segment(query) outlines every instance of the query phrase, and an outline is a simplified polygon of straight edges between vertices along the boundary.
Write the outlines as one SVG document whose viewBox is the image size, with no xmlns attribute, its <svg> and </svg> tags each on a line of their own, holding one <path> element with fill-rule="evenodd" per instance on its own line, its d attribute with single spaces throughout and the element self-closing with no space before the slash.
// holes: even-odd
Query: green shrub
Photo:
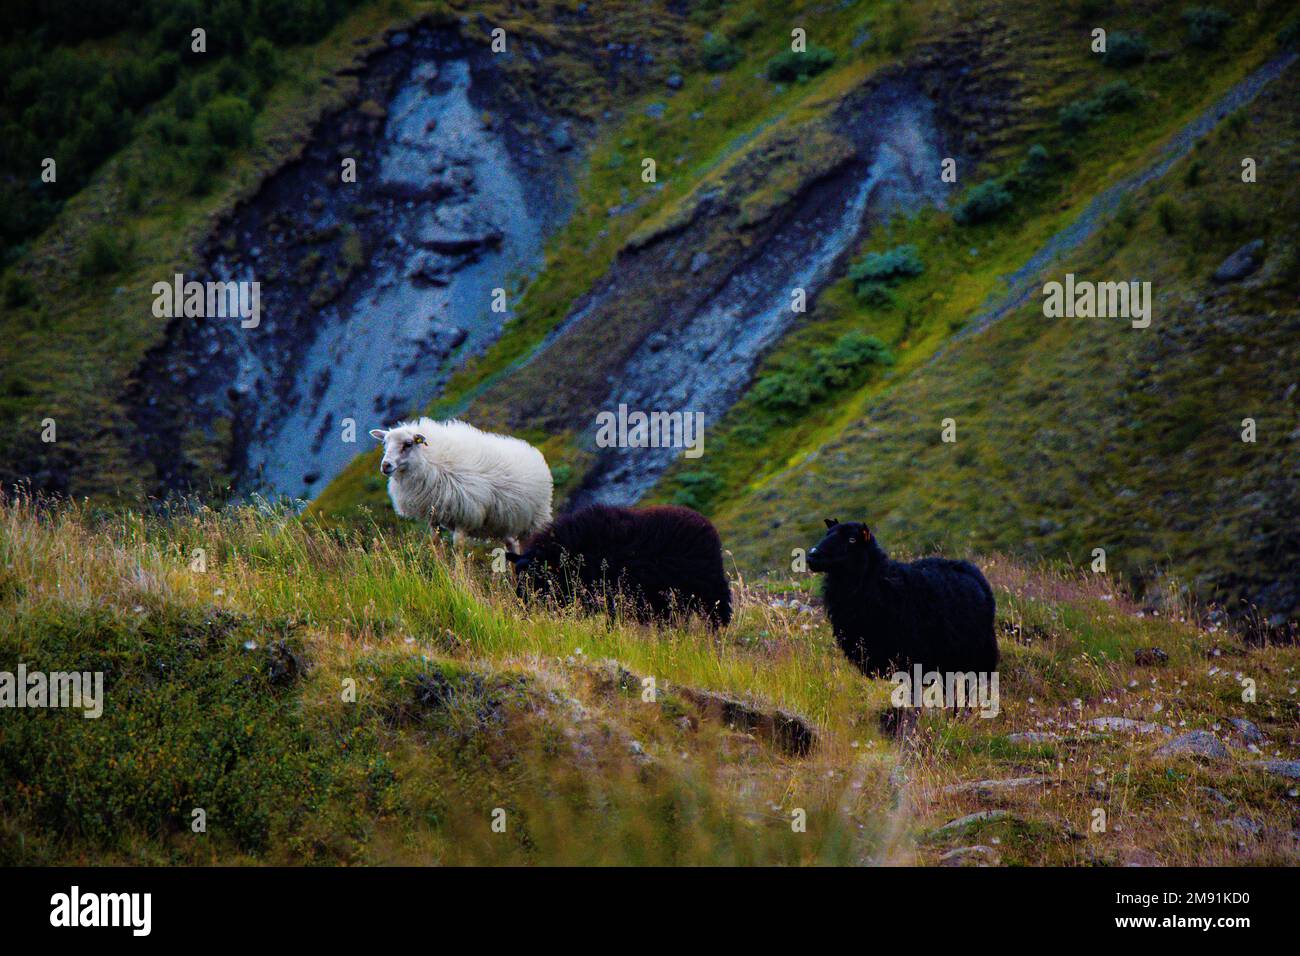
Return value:
<svg viewBox="0 0 1300 956">
<path fill-rule="evenodd" d="M 148 61 L 138 58 L 126 59 L 114 76 L 124 104 L 131 109 L 137 109 L 159 98 L 172 88 L 180 67 L 180 59 L 175 53 L 166 52 Z"/>
<path fill-rule="evenodd" d="M 1248 220 L 1241 207 L 1234 202 L 1205 199 L 1198 205 L 1196 213 L 1196 224 L 1202 232 L 1215 237 L 1231 236 L 1241 232 L 1247 224 Z"/>
<path fill-rule="evenodd" d="M 95 229 L 90 233 L 87 244 L 79 263 L 79 270 L 82 276 L 89 277 L 108 275 L 121 271 L 129 261 L 131 250 L 131 243 L 120 238 L 120 232 L 106 225 Z"/>
<path fill-rule="evenodd" d="M 1187 29 L 1186 35 L 1187 43 L 1191 46 L 1208 50 L 1216 49 L 1221 46 L 1225 34 L 1231 25 L 1233 18 L 1228 12 L 1214 6 L 1200 6 L 1183 9 L 1182 17 Z"/>
<path fill-rule="evenodd" d="M 1101 88 L 1095 96 L 1095 101 L 1102 112 L 1110 114 L 1126 111 L 1134 108 L 1141 102 L 1141 95 L 1127 81 L 1117 80 Z"/>
<path fill-rule="evenodd" d="M 1178 231 L 1182 221 L 1182 211 L 1177 202 L 1167 195 L 1159 198 L 1154 205 L 1154 209 L 1158 223 L 1167 235 L 1172 235 Z"/>
<path fill-rule="evenodd" d="M 1048 176 L 1052 172 L 1050 156 L 1047 149 L 1040 144 L 1033 144 L 1027 152 L 1026 157 L 1020 164 L 1017 171 L 1018 178 L 1025 179 L 1039 179 Z"/>
<path fill-rule="evenodd" d="M 1097 123 L 1101 118 L 1097 103 L 1091 99 L 1074 101 L 1067 104 L 1060 109 L 1058 115 L 1058 122 L 1062 129 L 1070 133 L 1078 133 Z"/>
<path fill-rule="evenodd" d="M 1061 109 L 1058 115 L 1058 122 L 1065 131 L 1073 133 L 1080 132 L 1099 122 L 1108 114 L 1112 114 L 1133 109 L 1141 102 L 1141 94 L 1125 80 L 1119 80 L 1103 86 L 1092 98 L 1072 102 Z"/>
<path fill-rule="evenodd" d="M 212 100 L 203 110 L 202 119 L 214 145 L 231 148 L 247 145 L 252 139 L 253 108 L 246 101 L 236 96 L 224 95 Z"/>
<path fill-rule="evenodd" d="M 700 55 L 701 63 L 706 70 L 716 73 L 728 71 L 733 67 L 743 58 L 743 54 L 739 47 L 726 38 L 720 37 L 714 37 L 705 41 L 702 46 Z"/>
<path fill-rule="evenodd" d="M 892 365 L 895 359 L 884 343 L 877 337 L 858 331 L 845 334 L 829 347 L 816 353 L 816 367 L 821 381 L 832 388 L 852 384 L 859 379 L 861 370 L 876 365 Z"/>
<path fill-rule="evenodd" d="M 218 89 L 224 93 L 244 94 L 254 84 L 247 70 L 236 61 L 232 59 L 226 59 L 221 63 L 216 72 L 216 80 Z"/>
<path fill-rule="evenodd" d="M 924 267 L 915 246 L 910 244 L 897 246 L 883 252 L 868 254 L 862 261 L 850 267 L 849 276 L 855 282 L 877 282 L 894 285 L 906 278 L 911 278 L 922 274 Z"/>
<path fill-rule="evenodd" d="M 1025 158 L 1019 163 L 1015 172 L 1003 181 L 1009 190 L 1019 192 L 1029 192 L 1044 185 L 1056 171 L 1052 156 L 1044 146 L 1035 143 L 1027 151 Z"/>
<path fill-rule="evenodd" d="M 814 45 L 805 52 L 786 51 L 772 58 L 768 63 L 766 73 L 768 79 L 777 82 L 801 81 L 818 74 L 829 68 L 834 63 L 834 55 L 829 49 Z"/>
<path fill-rule="evenodd" d="M 894 298 L 890 288 L 902 281 L 920 275 L 925 269 L 914 245 L 900 245 L 884 252 L 868 254 L 862 261 L 851 266 L 848 272 L 850 280 L 854 283 L 857 296 L 866 304 L 878 307 L 893 306 Z"/>
<path fill-rule="evenodd" d="M 754 9 L 745 14 L 727 33 L 732 40 L 741 40 L 749 38 L 765 23 L 764 18 Z"/>
<path fill-rule="evenodd" d="M 1149 53 L 1149 45 L 1141 34 L 1118 32 L 1108 38 L 1106 51 L 1102 59 L 1105 65 L 1117 68 L 1126 68 L 1143 62 Z"/>
<path fill-rule="evenodd" d="M 19 2 L 13 16 L 5 5 L 5 37 L 0 42 L 0 131 L 0 169 L 37 170 L 44 156 L 58 157 L 58 180 L 30 196 L 26 173 L 0 182 L 0 265 L 14 261 L 20 246 L 48 225 L 66 198 L 84 188 L 97 168 L 129 140 L 149 107 L 174 90 L 173 111 L 179 121 L 193 120 L 216 93 L 237 91 L 256 108 L 269 85 L 279 74 L 275 44 L 315 42 L 355 5 L 355 0 L 144 0 L 133 5 L 121 0 L 81 3 L 63 0 L 47 3 Z M 247 125 L 234 112 L 217 118 L 217 124 L 239 143 Z M 191 53 L 191 33 L 197 23 L 207 26 L 209 49 L 205 54 Z M 201 174 L 211 158 L 203 151 Z M 231 127 L 220 120 L 236 120 Z"/>
<path fill-rule="evenodd" d="M 259 37 L 250 45 L 248 53 L 248 64 L 254 78 L 264 88 L 269 87 L 279 78 L 281 71 L 279 56 L 273 44 L 263 37 Z"/>
<path fill-rule="evenodd" d="M 771 411 L 792 411 L 805 409 L 824 394 L 810 378 L 798 372 L 786 370 L 779 370 L 760 377 L 752 391 L 754 399 L 759 405 Z"/>
<path fill-rule="evenodd" d="M 1003 214 L 1013 203 L 1012 195 L 1000 180 L 991 180 L 972 188 L 953 213 L 954 221 L 961 225 L 971 225 L 992 220 Z"/>
<path fill-rule="evenodd" d="M 865 304 L 877 308 L 892 308 L 896 303 L 895 297 L 889 286 L 879 282 L 860 282 L 855 289 L 858 299 Z"/>
<path fill-rule="evenodd" d="M 859 331 L 853 331 L 842 336 L 832 345 L 812 351 L 810 364 L 779 369 L 760 376 L 751 393 L 755 401 L 766 410 L 780 414 L 801 412 L 827 396 L 832 389 L 855 385 L 863 381 L 873 367 L 892 365 L 895 359 L 885 344 L 875 337 Z"/>
<path fill-rule="evenodd" d="M 697 471 L 685 472 L 678 477 L 679 488 L 673 498 L 673 503 L 704 512 L 723 487 L 722 479 L 711 471 L 702 469 Z"/>
</svg>

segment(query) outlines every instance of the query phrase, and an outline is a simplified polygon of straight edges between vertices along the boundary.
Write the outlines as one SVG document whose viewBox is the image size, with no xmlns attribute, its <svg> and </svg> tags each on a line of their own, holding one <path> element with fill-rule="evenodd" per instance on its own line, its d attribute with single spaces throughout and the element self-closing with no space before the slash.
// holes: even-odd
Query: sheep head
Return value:
<svg viewBox="0 0 1300 956">
<path fill-rule="evenodd" d="M 403 473 L 409 466 L 412 456 L 420 446 L 427 445 L 428 439 L 419 426 L 404 424 L 388 430 L 373 429 L 368 433 L 375 439 L 383 443 L 384 453 L 379 470 L 386 476 Z"/>
<path fill-rule="evenodd" d="M 821 541 L 807 552 L 807 567 L 814 572 L 826 572 L 838 567 L 854 564 L 867 564 L 878 549 L 873 547 L 873 536 L 868 526 L 861 522 L 840 522 L 829 518 L 825 520 L 828 531 Z"/>
</svg>

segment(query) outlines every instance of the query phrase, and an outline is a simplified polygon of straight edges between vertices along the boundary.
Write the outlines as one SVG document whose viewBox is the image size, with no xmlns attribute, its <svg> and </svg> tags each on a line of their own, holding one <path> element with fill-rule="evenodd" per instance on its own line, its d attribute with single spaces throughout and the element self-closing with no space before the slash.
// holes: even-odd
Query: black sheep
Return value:
<svg viewBox="0 0 1300 956">
<path fill-rule="evenodd" d="M 826 519 L 827 535 L 806 554 L 809 570 L 826 573 L 823 595 L 836 642 L 850 660 L 867 676 L 882 677 L 920 665 L 925 672 L 954 673 L 993 673 L 1000 659 L 994 630 L 995 602 L 990 586 L 978 568 L 968 562 L 934 557 L 907 563 L 890 560 L 865 524 Z"/>
<path fill-rule="evenodd" d="M 656 506 L 637 509 L 596 505 L 557 518 L 550 526 L 528 539 L 521 554 L 507 556 L 514 566 L 517 590 L 521 597 L 539 596 L 563 603 L 578 601 L 589 610 L 603 609 L 613 616 L 620 595 L 629 611 L 640 621 L 668 622 L 674 614 L 700 613 L 714 628 L 729 624 L 732 611 L 729 584 L 724 571 L 720 540 L 714 527 L 704 516 L 684 507 Z"/>
</svg>

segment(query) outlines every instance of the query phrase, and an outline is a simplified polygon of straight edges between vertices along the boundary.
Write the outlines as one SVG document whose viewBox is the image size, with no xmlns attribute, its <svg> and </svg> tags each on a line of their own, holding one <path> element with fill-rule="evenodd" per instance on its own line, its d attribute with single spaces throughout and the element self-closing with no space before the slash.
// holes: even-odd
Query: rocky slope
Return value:
<svg viewBox="0 0 1300 956">
<path fill-rule="evenodd" d="M 523 279 L 539 265 L 545 235 L 566 214 L 567 122 L 547 115 L 539 105 L 498 96 L 502 75 L 489 52 L 460 41 L 454 32 L 424 27 L 391 35 L 388 50 L 366 65 L 357 105 L 323 122 L 301 158 L 271 178 L 217 229 L 192 277 L 261 281 L 263 321 L 255 331 L 223 319 L 177 318 L 137 370 L 133 391 L 134 419 L 164 485 L 184 489 L 199 477 L 186 468 L 180 442 L 195 428 L 211 434 L 220 426 L 230 431 L 230 471 L 241 488 L 297 497 L 330 478 L 354 456 L 366 430 L 423 406 L 436 395 L 459 359 L 496 339 L 506 315 L 492 309 L 493 290 Z M 356 182 L 343 181 L 342 162 L 356 161 Z"/>
</svg>

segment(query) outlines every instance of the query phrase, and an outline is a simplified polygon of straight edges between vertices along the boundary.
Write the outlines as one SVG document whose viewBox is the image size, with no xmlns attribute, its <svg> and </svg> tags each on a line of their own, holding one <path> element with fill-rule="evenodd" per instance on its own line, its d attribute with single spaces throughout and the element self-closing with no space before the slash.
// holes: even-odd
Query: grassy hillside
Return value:
<svg viewBox="0 0 1300 956">
<path fill-rule="evenodd" d="M 1290 5 L 1222 1 L 1223 15 L 1152 2 L 718 0 L 322 2 L 302 34 L 260 20 L 210 60 L 168 57 L 174 22 L 152 27 L 125 5 L 32 39 L 32 4 L 0 31 L 8 157 L 27 165 L 50 144 L 73 158 L 61 193 L 39 194 L 25 178 L 0 180 L 6 206 L 0 332 L 0 671 L 102 670 L 108 694 L 101 719 L 61 710 L 0 710 L 0 863 L 697 864 L 1300 864 L 1300 644 L 1261 644 L 1259 622 L 1285 632 L 1300 615 L 1296 382 L 1300 337 L 1295 64 L 1159 175 L 1113 197 L 1227 91 L 1297 43 Z M 154 280 L 198 268 L 215 229 L 340 110 L 361 110 L 356 75 L 393 34 L 423 18 L 481 45 L 498 24 L 520 45 L 495 77 L 522 102 L 545 102 L 572 127 L 576 203 L 495 344 L 465 364 L 430 409 L 517 433 L 545 451 L 562 501 L 598 466 L 591 418 L 641 341 L 695 309 L 863 158 L 875 97 L 905 87 L 931 103 L 942 144 L 960 160 L 945 205 L 876 223 L 789 332 L 759 357 L 746 394 L 708 430 L 705 457 L 671 467 L 650 498 L 696 506 L 719 524 L 737 599 L 737 621 L 717 635 L 692 622 L 663 631 L 520 603 L 488 551 L 461 552 L 392 513 L 373 453 L 360 455 L 308 508 L 229 500 L 233 435 L 194 427 L 180 444 L 198 495 L 166 502 L 125 398 L 143 358 L 166 334 L 150 309 Z M 1003 658 L 995 718 L 928 713 L 904 736 L 885 731 L 891 685 L 862 678 L 835 647 L 810 575 L 785 571 L 829 517 L 866 519 L 896 556 L 940 550 L 976 559 L 994 585 Z M 1041 278 L 1152 282 L 1153 322 L 1045 318 L 1039 295 L 998 311 L 1013 277 L 1102 198 L 1113 198 Z M 1226 255 L 1258 238 L 1263 266 L 1238 283 L 1210 279 Z M 45 69 L 64 72 L 38 110 L 25 112 Z M 793 27 L 806 29 L 813 54 L 801 61 L 785 54 Z M 1111 55 L 1088 51 L 1093 26 L 1110 31 Z M 585 334 L 544 347 L 568 319 Z M 41 442 L 43 419 L 56 419 L 58 442 Z M 645 157 L 657 159 L 657 182 L 640 179 Z M 1242 158 L 1254 159 L 1257 182 L 1242 182 Z M 18 481 L 62 496 L 31 498 Z"/>
<path fill-rule="evenodd" d="M 1293 156 L 1294 103 L 1300 80 L 1293 68 L 1159 180 L 1128 196 L 1092 241 L 1051 269 L 1043 278 L 1150 280 L 1154 302 L 1151 329 L 1133 329 L 1123 319 L 1046 319 L 1039 294 L 982 334 L 956 342 L 938 360 L 841 399 L 795 452 L 754 475 L 716 514 L 743 566 L 769 567 L 802 545 L 831 501 L 841 511 L 871 518 L 884 540 L 905 548 L 998 549 L 1091 562 L 1093 548 L 1106 548 L 1110 572 L 1149 582 L 1172 568 L 1202 596 L 1266 605 L 1275 627 L 1295 618 L 1300 595 L 1289 569 L 1300 559 L 1300 540 L 1291 517 L 1300 501 L 1294 376 L 1300 328 L 1295 210 L 1300 207 Z M 1269 250 L 1261 271 L 1244 282 L 1218 287 L 1209 277 L 1229 252 L 1259 237 Z M 1254 184 L 1241 182 L 1241 159 L 1250 156 L 1265 171 Z M 742 447 L 749 422 L 738 408 L 731 447 Z M 955 419 L 957 442 L 941 441 L 941 421 Z M 1244 418 L 1255 419 L 1256 442 L 1241 441 Z"/>
<path fill-rule="evenodd" d="M 649 84 L 661 84 L 684 55 L 683 30 L 702 35 L 685 17 L 632 2 L 601 4 L 598 13 L 577 18 L 574 3 L 556 2 L 524 8 L 511 3 L 375 0 L 345 12 L 342 2 L 323 5 L 338 22 L 314 43 L 295 35 L 277 45 L 267 65 L 251 55 L 234 56 L 214 38 L 209 57 L 188 57 L 178 85 L 115 125 L 112 147 L 97 152 L 83 187 L 59 201 L 59 212 L 48 228 L 11 250 L 17 259 L 5 274 L 0 302 L 0 438 L 11 452 L 0 465 L 0 482 L 28 481 L 47 491 L 134 502 L 164 492 L 132 423 L 125 396 L 140 362 L 165 337 L 166 323 L 151 314 L 153 282 L 204 268 L 203 244 L 240 201 L 250 198 L 267 178 L 300 155 L 317 125 L 356 103 L 358 73 L 392 34 L 427 20 L 458 31 L 470 42 L 486 45 L 495 24 L 507 29 L 517 45 L 546 51 L 540 62 L 519 54 L 502 63 L 505 89 L 529 90 L 575 121 L 575 134 L 597 123 L 605 111 L 635 97 Z M 195 490 L 212 498 L 227 493 L 231 435 L 197 429 L 182 442 L 199 475 Z M 211 143 L 203 115 L 191 112 L 232 89 L 251 98 L 239 115 L 246 121 L 229 142 Z M 94 43 L 71 47 L 70 54 L 91 69 L 110 72 L 138 40 L 129 28 L 111 32 Z M 641 50 L 652 59 L 645 68 L 612 70 L 607 47 Z M 54 150 L 35 126 L 24 132 L 23 149 Z M 41 442 L 42 420 L 57 421 L 59 442 Z"/>
<path fill-rule="evenodd" d="M 0 859 L 7 863 L 775 863 L 936 862 L 951 849 L 982 845 L 957 857 L 1000 863 L 1297 863 L 1300 812 L 1294 762 L 1300 747 L 1296 709 L 1300 649 L 1248 647 L 1223 630 L 1199 631 L 1176 610 L 1144 615 L 1102 576 L 1066 577 L 994 558 L 984 562 L 997 593 L 1004 656 L 998 717 L 927 716 L 904 743 L 878 730 L 891 687 L 862 679 L 835 650 L 820 612 L 804 603 L 802 579 L 780 598 L 737 582 L 740 611 L 735 625 L 716 637 L 694 625 L 661 632 L 521 606 L 485 554 L 453 555 L 416 532 L 329 532 L 273 510 L 185 511 L 152 520 L 14 499 L 0 509 L 0 670 L 103 670 L 107 697 L 99 720 L 64 710 L 5 711 L 0 744 Z M 1158 757 L 1159 746 L 1194 727 L 1218 736 L 1228 749 L 1212 757 Z M 1123 716 L 1152 725 L 1137 735 L 1088 724 L 1094 718 Z M 1168 660 L 1135 665 L 1136 652 L 1160 647 Z M 996 813 L 940 831 L 942 825 L 983 810 Z M 194 809 L 206 811 L 206 831 L 193 832 Z M 1256 685 L 1254 702 L 1243 702 L 1243 678 Z M 491 829 L 496 809 L 505 811 L 505 833 Z M 795 810 L 806 811 L 804 832 L 791 828 Z M 1107 813 L 1105 831 L 1092 830 L 1097 808 Z M 646 677 L 655 678 L 655 700 L 644 699 Z"/>
<path fill-rule="evenodd" d="M 466 413 L 472 420 L 508 427 L 540 445 L 557 469 L 557 487 L 562 494 L 575 488 L 591 457 L 583 442 L 587 421 L 582 403 L 669 301 L 681 308 L 707 290 L 709 276 L 681 275 L 695 253 L 710 249 L 719 269 L 755 240 L 746 230 L 781 211 L 812 177 L 822 175 L 848 152 L 846 142 L 830 128 L 827 117 L 846 95 L 916 42 L 923 24 L 952 26 L 955 15 L 942 4 L 899 5 L 865 2 L 835 10 L 811 1 L 794 3 L 703 3 L 679 24 L 686 41 L 674 52 L 673 67 L 683 78 L 678 91 L 653 84 L 602 117 L 588 150 L 572 218 L 548 246 L 545 266 L 511 307 L 511 319 L 498 343 L 452 378 L 430 414 Z M 669 250 L 656 249 L 634 268 L 632 291 L 618 294 L 589 339 L 531 362 L 549 333 L 604 286 L 622 258 L 660 238 L 672 241 Z M 363 454 L 313 501 L 312 513 L 326 520 L 383 517 L 388 505 L 374 454 Z M 793 26 L 802 26 L 816 44 L 835 50 L 835 68 L 799 83 L 775 83 L 762 78 L 772 56 L 787 48 Z M 737 207 L 734 220 L 697 215 L 701 195 L 724 189 Z M 641 182 L 641 159 L 657 159 L 657 183 Z M 730 56 L 712 66 L 707 35 L 725 46 Z"/>
<path fill-rule="evenodd" d="M 355 77 L 340 75 L 383 44 L 383 29 L 410 17 L 402 3 L 369 4 L 349 15 L 319 43 L 278 48 L 271 68 L 251 80 L 247 59 L 232 57 L 214 39 L 210 57 L 193 59 L 176 89 L 141 109 L 141 115 L 117 138 L 121 148 L 96 153 L 97 165 L 85 186 L 65 200 L 52 224 L 29 242 L 5 276 L 6 292 L 0 300 L 0 434 L 9 452 L 0 468 L 3 483 L 25 480 L 50 491 L 138 501 L 157 490 L 152 463 L 140 460 L 123 397 L 137 364 L 165 332 L 165 323 L 152 315 L 152 283 L 199 265 L 199 250 L 220 216 L 257 189 L 263 178 L 298 155 L 309 132 L 321 117 L 345 104 L 356 87 Z M 231 142 L 212 143 L 190 97 L 206 103 L 225 90 L 222 71 L 234 66 L 252 87 L 256 104 L 239 113 L 250 122 Z M 226 470 L 215 436 L 195 435 L 190 443 L 200 450 L 215 490 Z M 114 61 L 116 48 L 132 48 L 130 33 L 98 41 L 103 48 L 77 49 L 78 56 L 91 64 Z M 42 420 L 57 422 L 58 442 L 41 442 Z M 221 162 L 194 156 L 201 146 Z"/>
<path fill-rule="evenodd" d="M 886 5 L 811 22 L 836 57 L 832 68 L 805 83 L 767 89 L 767 101 L 724 102 L 724 117 L 752 116 L 739 135 L 700 134 L 693 119 L 710 109 L 718 77 L 691 74 L 664 116 L 649 121 L 636 110 L 595 144 L 583 198 L 562 243 L 588 242 L 550 260 L 500 343 L 452 383 L 434 413 L 459 413 L 535 440 L 555 466 L 561 496 L 575 490 L 595 459 L 589 422 L 624 356 L 664 311 L 684 312 L 712 280 L 681 268 L 703 249 L 722 270 L 764 235 L 745 221 L 746 209 L 788 206 L 845 148 L 829 119 L 865 101 L 878 77 L 900 70 L 940 98 L 967 91 L 945 120 L 965 156 L 949 207 L 895 220 L 876 231 L 796 329 L 765 356 L 746 396 L 709 431 L 704 459 L 677 462 L 652 497 L 687 504 L 718 517 L 742 567 L 753 573 L 782 565 L 831 505 L 870 517 L 899 547 L 996 550 L 1077 562 L 1106 546 L 1113 570 L 1144 587 L 1171 569 L 1201 596 L 1246 613 L 1256 603 L 1275 627 L 1295 619 L 1300 595 L 1281 572 L 1294 564 L 1298 543 L 1285 516 L 1295 509 L 1294 400 L 1287 374 L 1295 359 L 1293 118 L 1294 68 L 1165 176 L 1106 212 L 1091 243 L 1052 266 L 1053 276 L 1136 277 L 1154 283 L 1158 321 L 1147 337 L 1102 323 L 1035 321 L 1036 297 L 987 342 L 950 346 L 1005 289 L 1005 281 L 1116 183 L 1152 165 L 1175 134 L 1251 71 L 1279 55 L 1284 7 L 1232 5 L 1228 25 L 1203 37 L 1178 7 L 1146 4 L 1077 4 L 1062 15 L 1037 4 L 987 3 L 981 17 L 953 19 L 945 6 L 908 14 Z M 362 455 L 312 506 L 321 517 L 384 516 L 388 507 L 373 455 Z M 627 200 L 627 150 L 660 156 L 665 139 L 681 150 L 686 169 L 611 219 L 608 204 Z M 1208 280 L 1217 264 L 1242 243 L 1264 236 L 1270 250 L 1263 274 L 1220 295 Z M 520 364 L 561 318 L 593 300 L 603 312 L 589 335 Z M 1146 58 L 1128 65 L 1089 52 L 1088 33 L 1093 23 L 1147 40 Z M 724 98 L 735 75 L 759 71 L 781 35 L 775 20 L 737 47 L 742 63 L 721 77 Z M 858 278 L 867 258 L 911 247 L 920 274 L 881 283 Z M 886 360 L 828 369 L 828 355 L 863 333 L 886 345 Z M 981 222 L 964 216 L 971 194 L 1000 186 L 1003 203 Z M 736 210 L 736 217 L 694 215 L 701 194 Z M 1246 416 L 1268 433 L 1253 446 L 1234 441 Z M 1240 159 L 1249 154 L 1266 170 L 1253 185 L 1240 182 Z M 960 424 L 957 445 L 939 444 L 940 421 L 951 416 Z M 1206 305 L 1223 320 L 1216 331 L 1199 327 Z M 1184 516 L 1176 525 L 1154 519 L 1171 511 Z M 1250 343 L 1223 351 L 1224 336 Z M 1037 384 L 1008 389 L 1022 375 Z"/>
</svg>

